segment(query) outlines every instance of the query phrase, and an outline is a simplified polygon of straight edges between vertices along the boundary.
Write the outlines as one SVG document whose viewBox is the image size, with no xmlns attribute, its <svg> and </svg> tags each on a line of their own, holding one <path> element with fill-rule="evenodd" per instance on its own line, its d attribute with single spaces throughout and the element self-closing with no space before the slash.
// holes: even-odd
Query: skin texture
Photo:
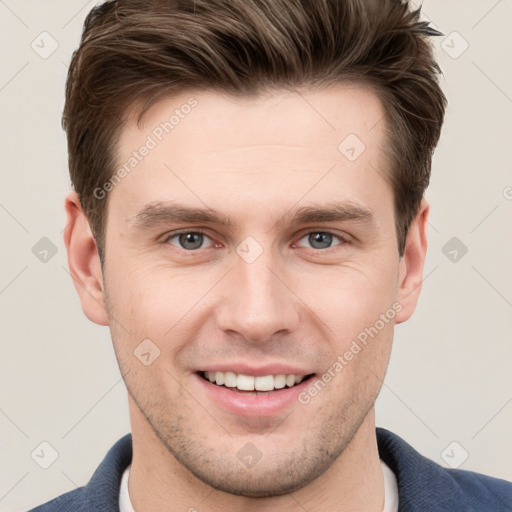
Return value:
<svg viewBox="0 0 512 512">
<path fill-rule="evenodd" d="M 376 96 L 365 88 L 338 84 L 321 90 L 273 91 L 256 99 L 237 99 L 215 92 L 188 92 L 156 103 L 144 116 L 144 125 L 139 128 L 134 117 L 129 117 L 118 147 L 118 162 L 121 167 L 160 123 L 193 96 L 198 104 L 109 192 L 105 260 L 102 270 L 93 237 L 74 191 L 65 199 L 68 222 L 65 237 L 70 269 L 86 315 L 91 321 L 110 327 L 116 356 L 128 390 L 134 453 L 128 491 L 136 510 L 164 511 L 171 502 L 175 510 L 301 510 L 382 511 L 384 496 L 383 479 L 376 446 L 374 408 L 390 356 L 394 324 L 404 322 L 413 314 L 420 291 L 425 257 L 428 204 L 424 199 L 408 234 L 405 255 L 399 258 L 395 229 L 392 190 L 385 176 L 387 163 L 384 154 L 384 108 Z M 258 365 L 274 363 L 291 365 L 319 378 L 348 350 L 358 334 L 374 324 L 395 302 L 400 310 L 307 405 L 294 401 L 274 415 L 250 416 L 230 413 L 206 395 L 196 371 L 223 363 Z M 148 203 L 178 201 L 188 206 L 217 209 L 232 221 L 231 227 L 202 223 L 151 222 L 137 229 L 134 218 Z M 325 221 L 294 225 L 277 220 L 303 206 L 323 206 L 333 201 L 354 203 L 372 211 L 375 225 L 362 220 Z M 337 147 L 351 133 L 365 143 L 365 151 L 352 162 Z M 133 353 L 145 338 L 157 346 L 161 354 L 147 367 Z M 249 265 L 235 250 L 249 236 L 260 245 L 262 253 Z M 188 251 L 172 233 L 201 228 L 207 235 Z M 242 463 L 236 453 L 249 442 L 262 456 L 250 469 Z M 329 248 L 319 248 L 309 233 L 333 233 Z"/>
</svg>

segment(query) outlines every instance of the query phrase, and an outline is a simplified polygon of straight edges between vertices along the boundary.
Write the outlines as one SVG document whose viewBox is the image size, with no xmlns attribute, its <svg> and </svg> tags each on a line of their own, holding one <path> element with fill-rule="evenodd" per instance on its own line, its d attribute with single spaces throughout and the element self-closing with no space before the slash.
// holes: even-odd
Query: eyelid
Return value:
<svg viewBox="0 0 512 512">
<path fill-rule="evenodd" d="M 168 241 L 172 238 L 179 236 L 179 235 L 189 233 L 200 234 L 208 238 L 212 241 L 212 245 L 208 246 L 210 247 L 216 243 L 211 236 L 209 236 L 207 232 L 203 229 L 199 228 L 190 228 L 186 229 L 183 229 L 167 233 L 162 237 L 162 241 L 164 244 L 173 245 Z M 183 248 L 172 246 L 179 250 L 191 253 L 199 251 L 201 249 L 190 250 L 183 249 Z"/>
<path fill-rule="evenodd" d="M 307 230 L 298 235 L 297 241 L 300 241 L 306 236 L 312 233 L 319 233 L 328 234 L 339 239 L 341 243 L 331 247 L 325 249 L 321 249 L 318 251 L 328 251 L 329 249 L 333 249 L 338 246 L 352 243 L 352 239 L 349 235 L 337 233 L 331 230 L 327 229 L 314 229 L 308 228 Z M 294 242 L 294 246 L 296 245 Z"/>
<path fill-rule="evenodd" d="M 327 251 L 342 245 L 351 244 L 354 240 L 347 234 L 340 234 L 328 229 L 307 228 L 294 238 L 298 241 L 302 240 L 306 236 L 313 233 L 323 233 L 331 235 L 340 240 L 340 243 L 334 246 L 323 249 L 320 251 Z M 205 229 L 201 228 L 190 228 L 186 229 L 182 229 L 167 233 L 163 237 L 163 243 L 170 245 L 169 239 L 173 238 L 181 234 L 190 233 L 200 234 L 208 238 L 212 241 L 211 245 L 202 249 L 210 248 L 218 243 L 211 237 Z M 174 246 L 176 249 L 190 253 L 195 253 L 200 251 L 200 249 L 188 250 Z M 297 242 L 292 243 L 293 247 L 299 246 Z M 311 249 L 317 251 L 313 248 L 309 248 Z"/>
</svg>

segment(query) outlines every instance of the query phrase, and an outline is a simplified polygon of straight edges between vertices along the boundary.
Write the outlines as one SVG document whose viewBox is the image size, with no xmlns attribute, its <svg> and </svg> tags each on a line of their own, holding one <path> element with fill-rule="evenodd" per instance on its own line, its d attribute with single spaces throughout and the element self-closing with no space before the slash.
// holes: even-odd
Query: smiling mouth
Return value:
<svg viewBox="0 0 512 512">
<path fill-rule="evenodd" d="M 296 386 L 314 376 L 314 374 L 302 375 L 287 375 L 281 374 L 275 375 L 255 376 L 257 377 L 232 372 L 208 371 L 199 371 L 198 375 L 211 383 L 221 387 L 225 387 L 235 392 L 255 394 L 266 394 L 277 391 Z"/>
</svg>

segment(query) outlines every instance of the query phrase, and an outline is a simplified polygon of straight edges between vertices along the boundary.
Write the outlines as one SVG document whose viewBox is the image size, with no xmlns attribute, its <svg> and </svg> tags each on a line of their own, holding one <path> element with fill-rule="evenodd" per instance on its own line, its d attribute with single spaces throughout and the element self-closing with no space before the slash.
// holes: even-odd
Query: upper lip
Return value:
<svg viewBox="0 0 512 512">
<path fill-rule="evenodd" d="M 242 374 L 254 377 L 272 375 L 297 375 L 306 376 L 315 372 L 300 367 L 279 363 L 260 365 L 256 365 L 242 362 L 238 363 L 224 363 L 212 364 L 208 364 L 197 369 L 197 372 L 205 371 L 212 372 L 218 371 L 221 372 L 232 372 L 238 374 Z"/>
</svg>

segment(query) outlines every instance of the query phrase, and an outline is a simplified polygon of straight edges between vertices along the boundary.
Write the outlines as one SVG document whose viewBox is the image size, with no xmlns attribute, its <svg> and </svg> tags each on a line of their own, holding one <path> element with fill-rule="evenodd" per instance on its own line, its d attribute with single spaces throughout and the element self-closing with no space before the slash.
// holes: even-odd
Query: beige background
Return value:
<svg viewBox="0 0 512 512">
<path fill-rule="evenodd" d="M 512 0 L 424 0 L 423 12 L 446 36 L 434 42 L 444 74 L 443 85 L 450 102 L 427 196 L 431 204 L 430 238 L 423 291 L 416 314 L 407 324 L 398 326 L 390 368 L 377 406 L 377 423 L 397 433 L 425 455 L 442 465 L 459 464 L 467 453 L 461 467 L 512 480 L 512 344 L 512 154 Z M 0 137 L 2 260 L 0 268 L 1 345 L 0 360 L 0 511 L 22 511 L 86 483 L 112 444 L 129 430 L 126 391 L 116 363 L 107 328 L 96 326 L 84 317 L 68 272 L 62 233 L 64 225 L 63 198 L 69 187 L 64 134 L 60 126 L 65 75 L 72 51 L 76 48 L 85 16 L 95 3 L 78 0 L 0 0 L 1 50 L 2 62 L 0 80 L 1 131 Z M 45 440 L 60 454 L 48 469 L 42 469 L 30 455 Z M 58 251 L 42 263 L 31 250 L 45 236 Z M 443 248 L 455 236 L 469 251 L 453 263 L 445 254 L 454 248 Z M 50 56 L 40 54 L 52 50 L 52 37 L 59 46 Z"/>
</svg>

